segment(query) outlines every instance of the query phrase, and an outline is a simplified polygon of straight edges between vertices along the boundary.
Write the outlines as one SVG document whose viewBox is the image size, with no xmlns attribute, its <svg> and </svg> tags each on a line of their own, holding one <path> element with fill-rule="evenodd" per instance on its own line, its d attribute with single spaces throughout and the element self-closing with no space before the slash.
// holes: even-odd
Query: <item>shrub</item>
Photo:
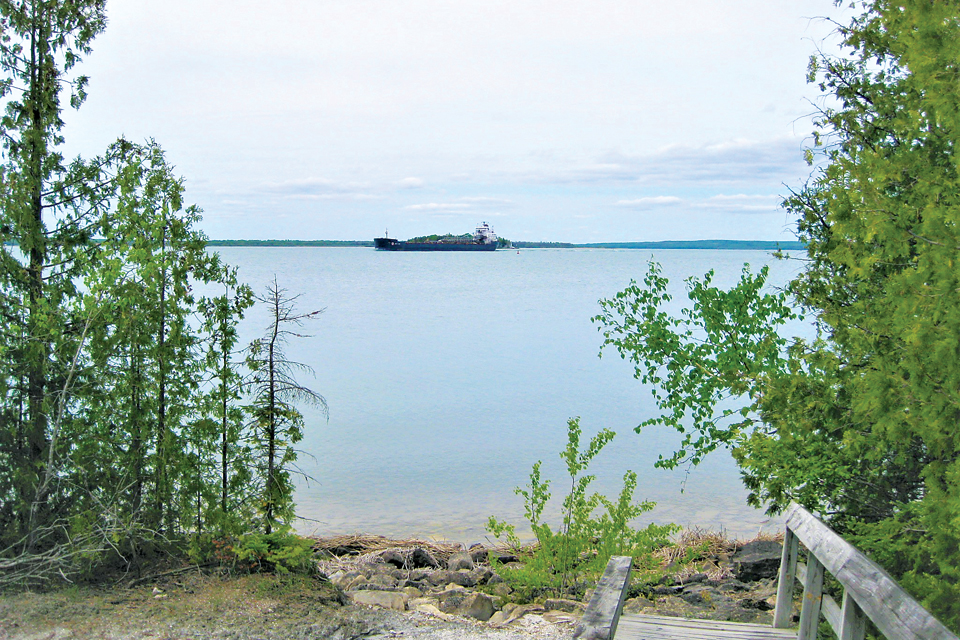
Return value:
<svg viewBox="0 0 960 640">
<path fill-rule="evenodd" d="M 562 595 L 578 593 L 583 586 L 577 583 L 585 579 L 592 580 L 601 573 L 612 555 L 627 555 L 642 558 L 667 542 L 670 535 L 680 529 L 675 525 L 650 525 L 636 530 L 631 523 L 642 514 L 651 510 L 656 504 L 648 501 L 635 502 L 633 496 L 637 483 L 637 475 L 628 470 L 623 477 L 623 488 L 615 501 L 589 490 L 595 475 L 583 475 L 591 461 L 615 436 L 614 432 L 604 429 L 592 438 L 584 450 L 580 450 L 581 429 L 578 417 L 568 420 L 568 443 L 560 456 L 565 462 L 570 481 L 570 489 L 562 504 L 562 522 L 556 532 L 542 520 L 544 510 L 551 497 L 549 480 L 541 480 L 541 460 L 533 465 L 528 487 L 516 489 L 516 493 L 524 498 L 525 516 L 537 541 L 535 549 L 520 568 L 497 567 L 501 574 L 519 593 L 521 598 L 531 598 L 549 590 Z M 515 549 L 521 546 L 515 526 L 490 516 L 486 529 Z"/>
</svg>

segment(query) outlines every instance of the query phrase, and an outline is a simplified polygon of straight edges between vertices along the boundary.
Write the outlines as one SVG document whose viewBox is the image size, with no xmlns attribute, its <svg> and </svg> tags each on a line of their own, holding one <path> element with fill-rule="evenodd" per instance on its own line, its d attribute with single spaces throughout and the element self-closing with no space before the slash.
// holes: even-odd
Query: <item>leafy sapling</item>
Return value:
<svg viewBox="0 0 960 640">
<path fill-rule="evenodd" d="M 542 518 L 552 494 L 549 490 L 550 480 L 541 479 L 541 461 L 534 463 L 527 487 L 519 487 L 514 491 L 524 498 L 525 516 L 537 541 L 533 553 L 522 568 L 502 568 L 501 573 L 514 584 L 523 597 L 549 590 L 564 594 L 575 591 L 577 580 L 582 577 L 593 577 L 601 572 L 611 554 L 644 555 L 663 544 L 676 529 L 674 525 L 661 526 L 652 524 L 643 529 L 633 529 L 631 522 L 655 506 L 651 501 L 634 502 L 633 495 L 637 482 L 636 474 L 629 470 L 624 476 L 624 486 L 615 502 L 589 489 L 595 475 L 584 474 L 590 464 L 615 435 L 613 431 L 605 429 L 592 437 L 585 448 L 581 449 L 582 430 L 578 418 L 572 418 L 567 423 L 567 445 L 560 454 L 569 476 L 569 490 L 562 503 L 561 523 L 556 531 Z M 504 538 L 510 547 L 519 550 L 521 543 L 514 525 L 498 520 L 491 516 L 486 527 L 497 538 Z M 595 515 L 602 506 L 604 512 Z"/>
</svg>

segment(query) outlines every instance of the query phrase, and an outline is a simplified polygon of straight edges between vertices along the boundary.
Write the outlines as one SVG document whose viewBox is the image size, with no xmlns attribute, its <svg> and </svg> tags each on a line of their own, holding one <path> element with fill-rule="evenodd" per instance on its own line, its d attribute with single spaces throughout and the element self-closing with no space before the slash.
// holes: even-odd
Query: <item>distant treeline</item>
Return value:
<svg viewBox="0 0 960 640">
<path fill-rule="evenodd" d="M 622 249 L 695 249 L 718 250 L 763 250 L 767 251 L 784 250 L 803 250 L 807 247 L 802 243 L 795 241 L 751 241 L 729 240 L 698 240 L 691 241 L 624 242 L 602 243 L 587 243 L 535 242 L 516 241 L 512 243 L 514 248 L 599 248 Z"/>
<path fill-rule="evenodd" d="M 695 241 L 622 242 L 606 243 L 588 243 L 584 244 L 557 242 L 539 242 L 517 241 L 512 242 L 512 248 L 600 248 L 623 249 L 695 249 L 718 250 L 762 250 L 766 251 L 785 250 L 803 250 L 807 247 L 801 242 L 793 241 L 752 241 L 730 240 L 699 240 Z M 206 246 L 255 246 L 278 247 L 301 246 L 330 247 L 373 247 L 373 241 L 309 240 L 209 240 Z M 424 241 L 421 239 L 414 239 L 411 241 Z"/>
<path fill-rule="evenodd" d="M 606 248 L 629 249 L 697 249 L 720 250 L 806 250 L 806 244 L 796 241 L 751 241 L 729 240 L 698 240 L 696 241 L 671 241 L 575 244 L 569 246 L 580 248 Z"/>
<path fill-rule="evenodd" d="M 206 245 L 215 247 L 222 246 L 256 246 L 279 247 L 298 247 L 302 246 L 325 247 L 374 247 L 373 241 L 357 240 L 245 240 L 209 240 Z"/>
<path fill-rule="evenodd" d="M 516 241 L 511 243 L 513 248 L 573 248 L 578 246 L 570 243 L 552 242 L 538 242 Z"/>
</svg>

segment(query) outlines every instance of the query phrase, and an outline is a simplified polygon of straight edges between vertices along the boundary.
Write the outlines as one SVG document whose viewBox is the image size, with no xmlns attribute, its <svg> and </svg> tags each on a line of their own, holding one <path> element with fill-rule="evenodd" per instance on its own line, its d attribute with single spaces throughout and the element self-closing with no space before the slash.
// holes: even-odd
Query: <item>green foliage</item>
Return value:
<svg viewBox="0 0 960 640">
<path fill-rule="evenodd" d="M 309 367 L 291 360 L 285 354 L 284 346 L 291 337 L 305 337 L 294 330 L 305 321 L 317 318 L 324 310 L 300 314 L 294 311 L 297 296 L 291 296 L 277 284 L 276 279 L 263 296 L 256 298 L 270 309 L 271 321 L 263 337 L 252 342 L 247 349 L 246 365 L 250 371 L 248 382 L 252 395 L 252 404 L 247 407 L 256 459 L 263 484 L 258 496 L 259 510 L 262 516 L 265 533 L 270 534 L 278 525 L 288 523 L 293 516 L 291 468 L 298 454 L 293 446 L 303 438 L 303 417 L 294 403 L 299 402 L 317 405 L 325 414 L 327 407 L 324 397 L 303 385 L 295 378 L 298 372 L 313 373 Z"/>
<path fill-rule="evenodd" d="M 66 163 L 58 150 L 62 144 L 61 89 L 72 87 L 71 106 L 78 107 L 85 97 L 86 78 L 71 71 L 106 24 L 103 0 L 0 2 L 0 96 L 5 100 L 0 125 L 4 150 L 0 173 L 0 437 L 0 584 L 23 584 L 96 575 L 104 568 L 131 569 L 156 550 L 182 547 L 185 540 L 214 532 L 221 538 L 251 531 L 263 522 L 263 504 L 270 515 L 266 532 L 292 515 L 292 486 L 287 477 L 303 420 L 289 402 L 308 392 L 291 384 L 289 362 L 265 368 L 252 349 L 250 382 L 256 394 L 268 369 L 277 401 L 268 410 L 257 396 L 249 413 L 241 406 L 244 375 L 237 351 L 237 323 L 253 302 L 253 294 L 207 245 L 198 229 L 201 209 L 183 203 L 183 184 L 154 141 L 136 145 L 120 138 L 100 157 Z M 303 551 L 280 531 L 274 537 L 242 539 L 238 554 L 261 567 L 299 567 Z M 193 289 L 200 283 L 223 294 L 199 300 Z M 261 438 L 268 423 L 269 445 Z"/>
<path fill-rule="evenodd" d="M 315 574 L 316 565 L 311 541 L 291 533 L 289 528 L 282 528 L 269 534 L 251 533 L 236 537 L 225 537 L 212 534 L 196 535 L 191 541 L 188 551 L 188 555 L 192 561 L 200 565 L 214 564 L 229 571 L 237 573 L 257 573 L 268 572 L 282 574 Z"/>
<path fill-rule="evenodd" d="M 249 534 L 240 538 L 233 548 L 239 566 L 247 566 L 252 572 L 305 573 L 312 572 L 315 568 L 313 558 L 312 543 L 308 540 L 290 533 L 287 528 L 282 529 L 266 534 Z"/>
<path fill-rule="evenodd" d="M 211 372 L 210 391 L 204 398 L 204 415 L 213 416 L 208 422 L 213 438 L 219 441 L 218 464 L 214 465 L 219 475 L 219 503 L 207 517 L 220 533 L 232 532 L 253 519 L 253 511 L 250 507 L 249 487 L 252 479 L 253 451 L 246 439 L 244 424 L 246 417 L 239 403 L 242 398 L 242 375 L 236 363 L 238 338 L 237 324 L 254 301 L 253 293 L 249 286 L 238 283 L 235 269 L 225 268 L 220 277 L 224 294 L 203 300 L 201 304 L 204 317 L 204 330 L 208 337 L 205 362 L 207 370 Z"/>
<path fill-rule="evenodd" d="M 0 308 L 3 313 L 0 355 L 0 390 L 4 405 L 0 413 L 0 527 L 1 532 L 22 539 L 27 550 L 39 547 L 38 530 L 57 519 L 56 470 L 51 467 L 59 440 L 59 425 L 52 423 L 59 411 L 56 392 L 71 380 L 72 366 L 83 322 L 65 322 L 77 290 L 73 279 L 83 260 L 82 246 L 87 242 L 89 221 L 96 215 L 99 192 L 88 187 L 99 169 L 78 161 L 68 167 L 57 149 L 62 145 L 61 90 L 72 85 L 71 106 L 78 107 L 85 97 L 86 78 L 70 73 L 75 64 L 90 51 L 91 40 L 106 26 L 102 0 L 80 0 L 64 5 L 52 2 L 0 2 L 0 93 L 4 106 L 0 129 L 4 153 L 0 174 Z"/>
<path fill-rule="evenodd" d="M 633 529 L 632 522 L 655 506 L 651 501 L 634 502 L 633 496 L 637 483 L 637 475 L 629 470 L 624 477 L 624 487 L 615 501 L 589 490 L 595 476 L 584 473 L 591 462 L 616 435 L 607 428 L 596 434 L 582 450 L 580 444 L 582 433 L 578 417 L 568 421 L 567 445 L 560 455 L 566 466 L 570 484 L 562 505 L 562 521 L 556 532 L 543 519 L 544 511 L 551 497 L 549 480 L 541 480 L 541 460 L 533 465 L 528 487 L 516 489 L 516 493 L 524 498 L 525 516 L 537 541 L 536 547 L 519 568 L 501 567 L 497 570 L 511 583 L 523 599 L 530 599 L 550 590 L 564 595 L 582 589 L 584 580 L 595 579 L 603 570 L 611 555 L 647 556 L 654 549 L 666 543 L 670 535 L 678 529 L 675 525 L 649 525 L 642 529 Z M 486 528 L 497 538 L 504 538 L 508 545 L 521 552 L 521 542 L 513 525 L 490 516 Z"/>
<path fill-rule="evenodd" d="M 764 294 L 747 273 L 729 293 L 689 287 L 693 307 L 678 320 L 659 311 L 667 290 L 655 270 L 641 288 L 633 286 L 604 305 L 605 313 L 597 318 L 609 345 L 636 364 L 639 379 L 658 386 L 654 394 L 664 416 L 644 422 L 668 424 L 685 434 L 683 446 L 666 464 L 689 458 L 693 463 L 718 446 L 730 447 L 741 468 L 752 502 L 776 512 L 793 499 L 829 518 L 830 524 L 880 561 L 926 606 L 954 630 L 960 630 L 960 442 L 956 426 L 960 413 L 960 266 L 955 255 L 960 242 L 960 175 L 957 171 L 960 110 L 956 63 L 960 56 L 960 14 L 955 3 L 875 0 L 850 4 L 863 12 L 839 30 L 845 55 L 814 57 L 807 78 L 832 98 L 821 111 L 808 161 L 821 164 L 808 184 L 783 203 L 798 218 L 798 236 L 808 250 L 804 268 L 782 294 Z M 775 336 L 775 326 L 791 317 L 788 299 L 818 327 L 817 339 L 785 341 Z"/>
<path fill-rule="evenodd" d="M 683 435 L 680 449 L 668 458 L 661 457 L 656 466 L 672 468 L 685 461 L 698 464 L 706 454 L 722 446 L 735 446 L 754 423 L 764 385 L 771 372 L 782 369 L 781 354 L 786 341 L 775 330 L 795 316 L 788 306 L 785 293 L 762 293 L 768 273 L 766 266 L 756 276 L 745 267 L 738 284 L 727 292 L 711 285 L 713 271 L 708 272 L 702 280 L 691 278 L 686 281 L 691 306 L 683 310 L 679 318 L 671 317 L 662 307 L 673 299 L 667 291 L 668 282 L 657 263 L 651 261 L 642 286 L 632 281 L 629 287 L 611 299 L 600 301 L 603 313 L 593 318 L 603 331 L 605 347 L 613 347 L 635 366 L 635 377 L 648 385 L 658 406 L 664 413 L 644 420 L 636 429 L 659 424 L 670 426 Z M 749 404 L 733 407 L 721 408 L 727 400 L 746 397 Z"/>
</svg>

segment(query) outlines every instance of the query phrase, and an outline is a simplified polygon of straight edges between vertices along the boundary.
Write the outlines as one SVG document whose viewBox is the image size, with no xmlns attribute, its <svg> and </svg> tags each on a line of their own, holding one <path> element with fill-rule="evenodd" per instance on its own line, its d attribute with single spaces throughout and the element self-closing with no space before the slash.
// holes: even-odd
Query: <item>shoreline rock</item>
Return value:
<svg viewBox="0 0 960 640">
<path fill-rule="evenodd" d="M 444 620 L 467 619 L 496 628 L 515 626 L 527 616 L 533 616 L 540 622 L 572 628 L 582 614 L 590 595 L 589 589 L 581 599 L 544 597 L 534 602 L 514 602 L 512 588 L 488 565 L 490 556 L 502 558 L 512 554 L 475 545 L 469 549 L 449 544 L 438 550 L 421 541 L 404 541 L 395 546 L 365 554 L 334 555 L 320 567 L 353 603 L 427 615 Z M 781 546 L 777 540 L 764 539 L 747 543 L 699 558 L 714 568 L 711 572 L 690 571 L 690 565 L 667 566 L 665 574 L 654 583 L 632 582 L 623 611 L 632 614 L 650 614 L 768 624 L 772 621 Z"/>
</svg>

